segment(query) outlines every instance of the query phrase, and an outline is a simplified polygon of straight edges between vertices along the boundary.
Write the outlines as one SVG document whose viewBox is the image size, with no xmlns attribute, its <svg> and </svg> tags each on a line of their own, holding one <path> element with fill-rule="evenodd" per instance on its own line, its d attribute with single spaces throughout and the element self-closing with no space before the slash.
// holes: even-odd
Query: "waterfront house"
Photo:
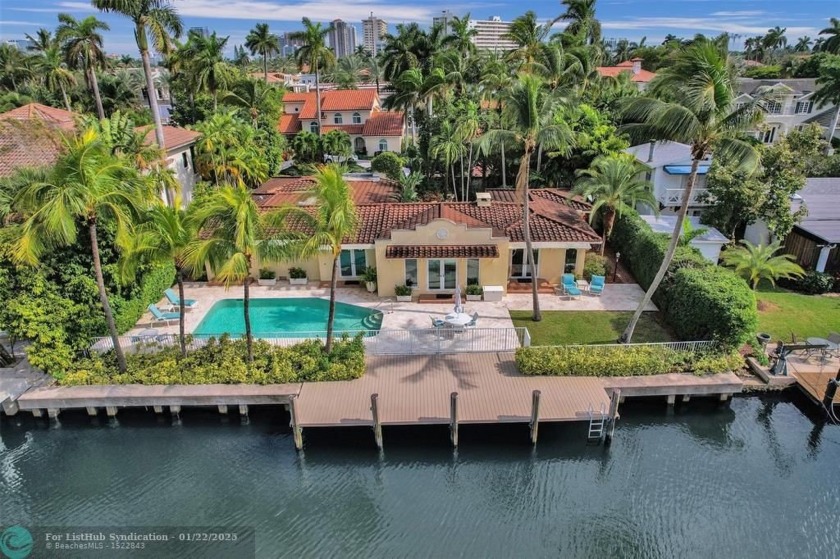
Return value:
<svg viewBox="0 0 840 559">
<path fill-rule="evenodd" d="M 357 208 L 360 224 L 354 238 L 345 239 L 340 260 L 340 281 L 344 284 L 361 283 L 366 267 L 376 267 L 378 277 L 378 295 L 393 296 L 395 285 L 410 285 L 417 296 L 451 295 L 457 287 L 473 284 L 498 287 L 504 293 L 510 285 L 528 284 L 535 276 L 541 285 L 559 284 L 563 273 L 582 274 L 586 253 L 600 246 L 601 238 L 589 225 L 586 217 L 591 208 L 586 202 L 566 191 L 555 189 L 533 189 L 530 194 L 531 228 L 536 263 L 533 272 L 525 261 L 525 246 L 522 227 L 522 207 L 512 189 L 497 189 L 479 194 L 476 202 L 430 202 L 400 203 L 393 200 L 398 184 L 373 174 L 347 176 Z M 291 204 L 306 207 L 315 204 L 309 193 L 314 181 L 311 177 L 272 178 L 253 192 L 260 209 L 267 210 Z M 289 266 L 303 267 L 310 281 L 325 282 L 330 280 L 331 267 L 330 254 L 326 253 L 308 261 L 268 265 L 281 277 L 288 277 Z M 254 263 L 254 275 L 262 265 Z"/>
<path fill-rule="evenodd" d="M 172 169 L 181 189 L 182 206 L 186 207 L 192 199 L 192 192 L 199 179 L 194 162 L 194 146 L 202 134 L 198 132 L 179 127 L 163 125 L 164 137 L 164 150 L 168 168 Z M 143 127 L 146 132 L 146 142 L 151 143 L 155 141 L 155 127 Z M 172 205 L 175 201 L 169 199 L 170 193 L 162 192 L 162 198 L 167 204 Z"/>
<path fill-rule="evenodd" d="M 676 142 L 649 142 L 627 148 L 626 152 L 632 155 L 645 166 L 644 178 L 652 183 L 655 197 L 659 201 L 660 209 L 663 214 L 673 214 L 677 212 L 682 203 L 682 199 L 692 165 L 690 146 Z M 700 216 L 709 203 L 706 199 L 706 175 L 710 169 L 711 161 L 709 157 L 700 163 L 697 177 L 689 203 L 688 216 Z M 654 214 L 651 208 L 644 206 L 637 208 L 643 214 Z"/>
<path fill-rule="evenodd" d="M 640 91 L 644 91 L 648 85 L 656 76 L 656 74 L 642 68 L 643 59 L 639 58 L 634 58 L 630 60 L 622 62 L 614 66 L 601 66 L 597 67 L 598 74 L 602 77 L 609 77 L 616 78 L 622 74 L 628 75 L 631 82 L 635 84 Z"/>
<path fill-rule="evenodd" d="M 702 230 L 704 233 L 696 235 L 688 244 L 698 250 L 703 257 L 713 264 L 717 265 L 722 247 L 730 240 L 714 227 L 701 224 L 699 217 L 687 216 L 687 220 L 692 230 Z M 648 224 L 654 232 L 672 235 L 678 218 L 674 215 L 640 215 L 640 218 Z"/>
<path fill-rule="evenodd" d="M 405 122 L 403 113 L 382 110 L 380 98 L 375 89 L 360 89 L 358 90 L 334 90 L 321 92 L 321 118 L 319 123 L 317 112 L 317 97 L 314 91 L 300 93 L 288 92 L 283 97 L 284 111 L 279 123 L 279 131 L 290 138 L 302 130 L 317 133 L 320 126 L 322 134 L 334 130 L 342 130 L 348 133 L 351 139 L 353 152 L 363 158 L 372 157 L 379 153 L 389 151 L 400 152 L 405 134 Z"/>
</svg>

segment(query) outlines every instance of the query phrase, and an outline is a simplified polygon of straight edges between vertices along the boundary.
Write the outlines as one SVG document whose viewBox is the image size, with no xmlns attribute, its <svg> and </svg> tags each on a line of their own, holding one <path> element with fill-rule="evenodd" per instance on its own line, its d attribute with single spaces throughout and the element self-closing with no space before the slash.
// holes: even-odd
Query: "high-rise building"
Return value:
<svg viewBox="0 0 840 559">
<path fill-rule="evenodd" d="M 280 37 L 280 54 L 285 57 L 293 55 L 304 42 L 300 39 L 292 39 L 290 32 L 285 32 Z"/>
<path fill-rule="evenodd" d="M 502 21 L 499 16 L 493 16 L 488 20 L 471 20 L 469 24 L 470 28 L 475 29 L 477 33 L 472 37 L 472 41 L 477 48 L 491 50 L 500 52 L 504 51 L 511 50 L 517 47 L 516 43 L 508 39 L 501 37 L 509 31 L 511 23 Z"/>
<path fill-rule="evenodd" d="M 16 48 L 21 51 L 27 51 L 35 47 L 35 43 L 29 39 L 9 39 L 4 41 L 5 43 L 10 45 Z"/>
<path fill-rule="evenodd" d="M 209 28 L 205 27 L 200 27 L 192 27 L 189 29 L 189 33 L 196 34 L 204 38 L 210 37 L 210 32 Z"/>
<path fill-rule="evenodd" d="M 449 10 L 442 10 L 441 15 L 433 17 L 433 26 L 438 26 L 442 27 L 445 34 L 451 33 L 452 20 L 454 16 Z"/>
<path fill-rule="evenodd" d="M 336 58 L 342 58 L 351 55 L 355 51 L 356 45 L 356 30 L 354 26 L 348 24 L 340 19 L 332 20 L 332 28 L 328 35 L 330 45 L 335 54 Z"/>
<path fill-rule="evenodd" d="M 362 20 L 363 28 L 363 43 L 365 50 L 374 55 L 379 53 L 384 48 L 384 37 L 387 33 L 387 22 L 374 16 L 372 11 L 370 17 Z"/>
</svg>

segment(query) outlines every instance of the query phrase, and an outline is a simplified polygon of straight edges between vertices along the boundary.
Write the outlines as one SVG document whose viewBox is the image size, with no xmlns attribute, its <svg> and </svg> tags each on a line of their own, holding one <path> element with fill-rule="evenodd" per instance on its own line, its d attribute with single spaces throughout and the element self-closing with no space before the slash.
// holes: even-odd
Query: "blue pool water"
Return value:
<svg viewBox="0 0 840 559">
<path fill-rule="evenodd" d="M 302 332 L 326 332 L 329 307 L 329 300 L 319 298 L 309 297 L 305 298 L 258 298 L 250 300 L 250 316 L 253 335 L 257 337 L 291 337 Z M 193 333 L 199 335 L 218 335 L 226 333 L 233 335 L 245 334 L 243 306 L 243 299 L 225 299 L 215 302 Z M 377 331 L 381 328 L 382 312 L 336 301 L 335 323 L 334 328 L 337 333 L 362 330 Z"/>
</svg>

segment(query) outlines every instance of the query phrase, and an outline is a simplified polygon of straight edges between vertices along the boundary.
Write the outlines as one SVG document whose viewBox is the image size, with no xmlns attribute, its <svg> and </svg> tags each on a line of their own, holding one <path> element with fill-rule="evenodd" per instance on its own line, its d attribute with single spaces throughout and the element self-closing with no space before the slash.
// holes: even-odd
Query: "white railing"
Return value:
<svg viewBox="0 0 840 559">
<path fill-rule="evenodd" d="M 602 344 L 578 344 L 566 345 L 544 346 L 534 346 L 541 348 L 554 348 L 558 347 L 579 348 L 585 348 L 594 351 L 617 348 L 659 347 L 667 348 L 675 351 L 696 352 L 715 351 L 720 347 L 718 342 L 711 340 L 695 341 L 661 342 L 654 343 Z"/>
<path fill-rule="evenodd" d="M 659 200 L 663 205 L 671 207 L 676 206 L 681 206 L 684 192 L 684 189 L 667 189 L 659 196 Z M 712 204 L 713 200 L 707 196 L 709 190 L 702 188 L 695 188 L 689 201 L 689 205 L 698 205 L 703 206 Z"/>
<path fill-rule="evenodd" d="M 362 333 L 367 355 L 403 355 L 494 352 L 506 352 L 530 345 L 530 336 L 526 328 L 443 328 L 418 329 L 341 331 L 336 333 L 336 339 L 346 334 L 351 337 Z M 127 352 L 155 351 L 165 347 L 178 347 L 180 343 L 178 334 L 160 334 L 149 336 L 120 336 L 119 341 L 120 347 Z M 275 346 L 286 346 L 312 339 L 325 339 L 326 331 L 267 334 L 254 337 Z M 188 350 L 196 350 L 219 336 L 201 335 L 188 335 L 186 339 Z M 111 337 L 95 338 L 89 350 L 98 353 L 103 353 L 114 349 Z"/>
</svg>

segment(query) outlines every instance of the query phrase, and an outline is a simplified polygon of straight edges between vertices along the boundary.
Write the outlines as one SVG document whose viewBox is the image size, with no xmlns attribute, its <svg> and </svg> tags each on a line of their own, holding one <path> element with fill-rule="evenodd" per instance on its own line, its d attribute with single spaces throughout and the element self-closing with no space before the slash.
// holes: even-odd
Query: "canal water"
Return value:
<svg viewBox="0 0 840 559">
<path fill-rule="evenodd" d="M 613 444 L 608 449 L 586 445 L 584 427 L 542 426 L 536 449 L 527 444 L 527 427 L 463 428 L 458 452 L 449 449 L 446 429 L 385 429 L 385 453 L 375 451 L 369 429 L 307 433 L 307 450 L 296 454 L 282 412 L 262 410 L 243 425 L 235 415 L 225 420 L 213 412 L 184 412 L 179 424 L 149 413 L 121 411 L 117 422 L 64 413 L 57 425 L 23 415 L 3 419 L 0 428 L 0 526 L 213 526 L 254 529 L 257 557 L 504 557 L 658 558 L 759 557 L 840 557 L 840 427 L 822 424 L 803 402 L 776 397 L 738 397 L 727 408 L 696 400 L 669 413 L 663 403 L 625 404 Z M 213 545 L 198 546 L 191 557 L 209 556 Z"/>
</svg>

